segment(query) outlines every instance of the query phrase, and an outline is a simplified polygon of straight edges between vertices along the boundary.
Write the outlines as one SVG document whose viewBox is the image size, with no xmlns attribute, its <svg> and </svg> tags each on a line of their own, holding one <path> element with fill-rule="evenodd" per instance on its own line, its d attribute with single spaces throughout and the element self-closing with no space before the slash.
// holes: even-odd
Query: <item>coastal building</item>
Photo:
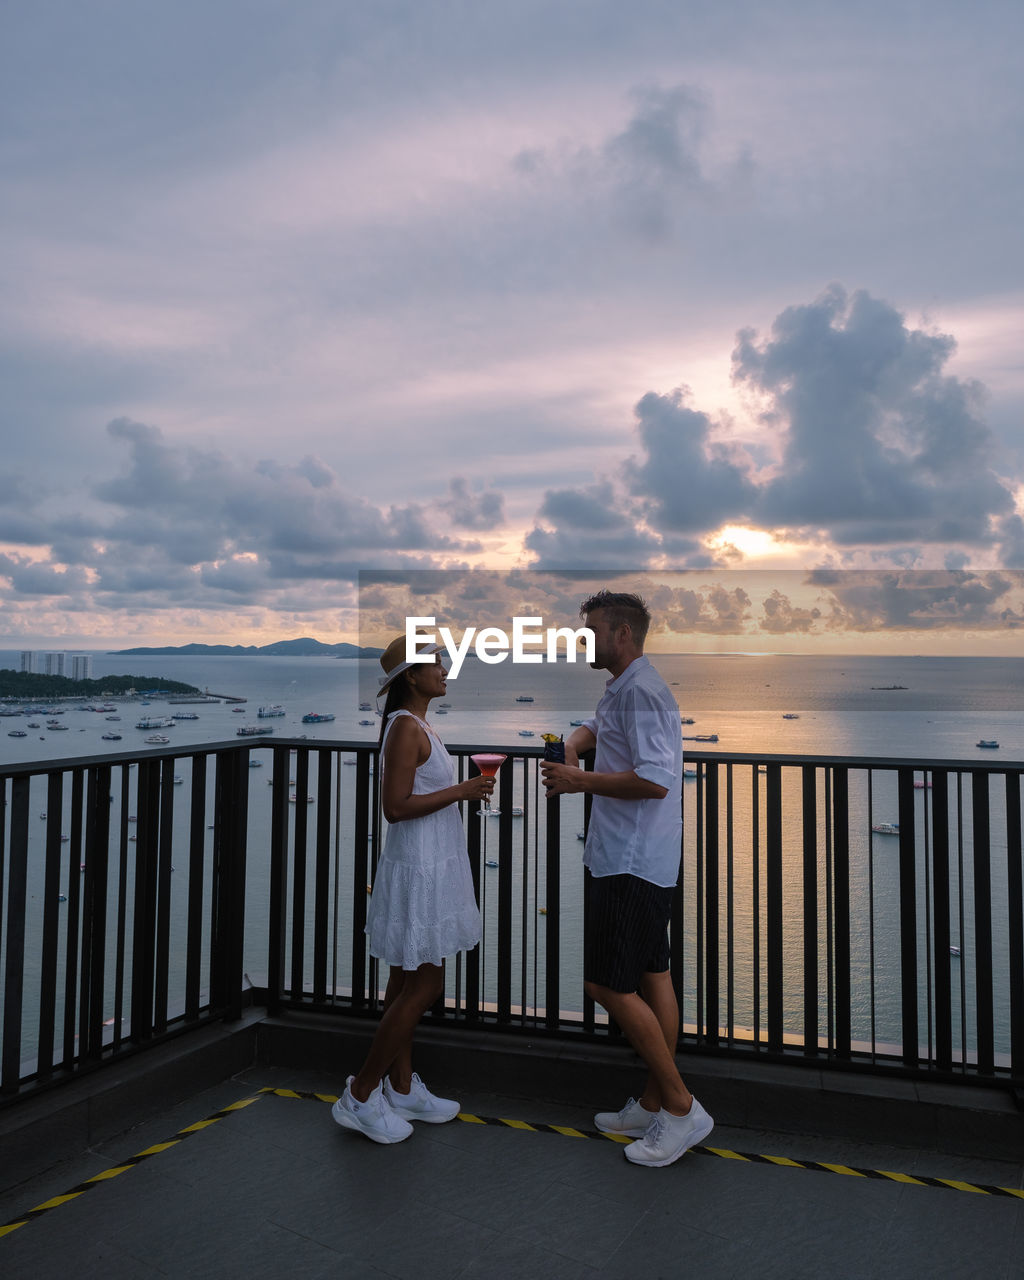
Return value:
<svg viewBox="0 0 1024 1280">
<path fill-rule="evenodd" d="M 20 651 L 20 672 L 38 673 L 38 654 L 34 651 Z"/>
<path fill-rule="evenodd" d="M 20 651 L 20 670 L 24 672 L 51 675 L 66 676 L 75 680 L 93 679 L 93 655 L 84 653 L 25 651 Z"/>
<path fill-rule="evenodd" d="M 70 675 L 73 680 L 87 680 L 93 678 L 93 658 L 91 654 L 74 654 L 65 656 L 70 656 Z"/>
<path fill-rule="evenodd" d="M 48 675 L 55 675 L 64 676 L 66 672 L 66 654 L 62 652 L 47 652 L 42 654 L 42 673 Z"/>
</svg>

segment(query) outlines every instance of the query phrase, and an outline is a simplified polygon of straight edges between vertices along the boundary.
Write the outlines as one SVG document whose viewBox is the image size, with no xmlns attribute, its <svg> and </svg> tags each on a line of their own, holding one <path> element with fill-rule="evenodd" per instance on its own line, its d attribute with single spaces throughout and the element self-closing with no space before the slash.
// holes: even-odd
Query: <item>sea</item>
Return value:
<svg viewBox="0 0 1024 1280">
<path fill-rule="evenodd" d="M 653 661 L 678 700 L 685 751 L 1018 764 L 1024 760 L 1024 658 L 765 654 L 652 654 Z M 156 655 L 136 656 L 96 653 L 93 676 L 132 675 L 141 697 L 102 699 L 116 705 L 112 713 L 84 709 L 101 699 L 33 700 L 34 707 L 62 706 L 62 730 L 51 730 L 44 715 L 0 717 L 0 767 L 97 757 L 142 749 L 148 732 L 135 727 L 141 716 L 186 711 L 197 715 L 165 731 L 176 754 L 207 743 L 236 741 L 239 726 L 272 726 L 275 736 L 352 745 L 377 742 L 379 722 L 373 710 L 380 668 L 375 659 Z M 491 664 L 470 658 L 429 717 L 445 743 L 506 751 L 540 744 L 542 733 L 566 734 L 594 710 L 608 675 L 577 663 Z M 866 829 L 851 855 L 856 893 L 853 920 L 855 959 L 855 1037 L 888 1044 L 899 1037 L 898 886 L 891 844 Z M 573 796 L 564 801 L 561 999 L 566 1007 L 576 1009 L 581 987 L 582 800 Z M 267 861 L 250 853 L 245 967 L 257 984 L 265 973 L 265 957 L 259 949 L 270 894 Z M 32 984 L 39 968 L 32 949 L 40 921 L 41 857 L 31 867 L 24 1035 L 30 1042 L 38 1003 Z M 787 1025 L 799 1026 L 800 902 L 796 893 L 786 905 Z M 744 929 L 739 929 L 734 1001 L 738 1025 L 751 1025 L 755 976 L 742 958 Z M 1005 843 L 992 866 L 996 948 L 1004 947 L 1006 906 Z M 174 706 L 159 692 L 163 681 L 182 681 L 224 701 Z M 493 977 L 497 876 L 490 871 L 482 884 L 486 942 Z M 971 966 L 971 877 L 954 888 L 966 904 L 954 935 L 962 945 L 964 972 Z M 797 819 L 786 818 L 787 891 L 800 883 L 801 836 Z M 871 793 L 875 820 L 896 818 L 894 785 L 890 776 Z M 738 904 L 750 890 L 741 849 L 756 841 L 741 821 L 736 830 Z M 269 790 L 250 788 L 255 829 L 269 817 Z M 964 981 L 958 1019 L 973 1021 L 972 984 Z M 543 885 L 529 883 L 530 910 L 543 912 Z M 529 985 L 543 994 L 543 960 L 533 962 Z M 525 848 L 516 853 L 516 874 L 526 884 L 530 874 Z M 331 723 L 303 725 L 302 716 L 312 712 L 333 714 Z M 695 869 L 684 855 L 684 892 L 695 885 Z M 0 666 L 17 669 L 19 653 L 0 650 Z M 285 715 L 260 721 L 256 711 L 277 704 Z M 997 1009 L 997 1044 L 1006 1047 L 1005 1019 Z M 488 861 L 496 849 L 495 829 L 485 823 L 489 845 Z M 996 955 L 997 1002 L 1006 1003 Z M 685 1025 L 697 1015 L 689 997 L 683 1008 Z M 516 800 L 521 802 L 526 771 L 517 772 Z M 183 926 L 180 911 L 172 922 L 172 939 Z M 184 900 L 185 878 L 179 875 L 174 886 Z M 339 770 L 349 788 L 356 770 Z M 102 739 L 111 730 L 121 733 L 120 742 Z M 342 892 L 352 876 L 339 869 Z M 980 740 L 998 741 L 998 748 L 980 748 Z M 260 756 L 258 739 L 250 741 L 255 760 Z M 31 836 L 40 847 L 43 823 Z M 822 925 L 830 908 L 822 895 Z M 688 936 L 688 964 L 695 953 Z M 539 937 L 534 920 L 531 946 Z"/>
</svg>

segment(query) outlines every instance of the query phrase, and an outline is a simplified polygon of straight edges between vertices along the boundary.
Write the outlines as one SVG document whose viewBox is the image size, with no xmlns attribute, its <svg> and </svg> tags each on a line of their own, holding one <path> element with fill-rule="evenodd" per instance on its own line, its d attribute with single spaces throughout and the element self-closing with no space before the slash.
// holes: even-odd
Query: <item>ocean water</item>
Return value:
<svg viewBox="0 0 1024 1280">
<path fill-rule="evenodd" d="M 1024 659 L 653 655 L 653 660 L 675 693 L 682 716 L 694 718 L 683 735 L 718 734 L 717 744 L 690 744 L 701 751 L 997 763 L 1024 761 Z M 258 706 L 281 703 L 287 714 L 266 722 L 280 738 L 300 735 L 322 742 L 376 742 L 377 718 L 358 704 L 374 700 L 379 667 L 375 660 L 95 655 L 95 674 L 137 674 L 140 689 L 166 678 L 246 700 L 238 712 L 228 702 L 177 708 L 154 696 L 149 707 L 123 703 L 114 723 L 70 700 L 60 718 L 67 730 L 49 732 L 41 715 L 25 739 L 7 736 L 25 717 L 0 718 L 0 765 L 72 759 L 139 749 L 148 733 L 134 727 L 140 716 L 192 710 L 199 716 L 166 731 L 178 753 L 204 743 L 234 741 L 239 725 L 257 724 Z M 519 666 L 468 661 L 448 688 L 446 714 L 430 716 L 448 745 L 507 747 L 539 745 L 542 732 L 570 733 L 570 721 L 591 714 L 607 677 L 581 664 Z M 872 836 L 865 822 L 851 846 L 856 1040 L 892 1043 L 899 1035 L 898 879 L 892 838 Z M 751 934 L 764 912 L 754 899 L 753 878 L 765 872 L 758 834 L 750 827 L 751 789 L 762 784 L 749 766 L 737 772 L 732 876 L 722 873 L 722 903 L 733 889 L 734 1003 L 737 1026 L 753 1025 L 757 969 Z M 513 876 L 517 900 L 514 950 L 525 959 L 520 986 L 522 1003 L 535 1004 L 544 989 L 543 953 L 539 943 L 545 895 L 532 863 L 539 799 L 530 770 L 515 766 L 515 803 L 528 805 L 528 822 L 516 824 Z M 562 1004 L 577 1009 L 582 986 L 581 797 L 563 800 Z M 802 830 L 797 819 L 795 771 L 784 792 L 786 1023 L 798 1028 L 802 947 Z M 246 968 L 260 982 L 267 963 L 259 945 L 267 917 L 270 872 L 262 853 L 270 812 L 270 788 L 260 785 L 265 771 L 254 771 L 251 798 Z M 25 1042 L 33 1036 L 39 965 L 30 942 L 41 930 L 43 822 L 34 827 L 29 906 Z M 855 774 L 850 802 L 879 822 L 897 817 L 892 774 Z M 497 873 L 488 869 L 483 878 L 485 994 L 492 989 L 496 968 Z M 993 902 L 996 950 L 1006 944 L 1005 834 L 997 825 L 993 832 Z M 969 869 L 950 888 L 962 907 L 953 936 L 962 946 L 964 975 L 971 970 L 973 880 Z M 336 879 L 342 903 L 353 890 L 352 836 L 342 830 Z M 173 941 L 183 940 L 186 874 L 174 876 Z M 955 1013 L 965 1019 L 965 1051 L 969 1052 L 973 1011 L 972 982 L 964 980 Z M 686 850 L 695 848 L 696 784 L 686 783 Z M 687 854 L 681 874 L 687 903 L 696 902 L 695 866 Z M 339 799 L 347 804 L 356 770 L 339 769 Z M 485 859 L 497 852 L 497 823 L 484 823 Z M 689 915 L 684 949 L 688 969 L 696 962 L 692 919 Z M 310 711 L 332 712 L 332 724 L 302 725 L 301 716 Z M 684 999 L 684 1023 L 696 1019 L 695 996 Z M 922 848 L 921 895 L 931 890 Z M 977 748 L 980 738 L 999 740 L 998 752 Z M 100 735 L 113 728 L 122 734 L 121 742 L 105 743 Z M 0 666 L 16 666 L 18 654 L 0 652 Z M 183 841 L 187 821 L 184 804 L 175 824 Z M 921 972 L 927 972 L 927 936 L 921 942 Z M 1006 1006 L 997 962 L 997 1006 Z M 997 1040 L 1002 1046 L 1006 1031 L 997 1009 Z M 823 925 L 830 908 L 823 888 L 820 895 Z M 339 955 L 349 944 L 339 925 Z M 45 808 L 44 785 L 32 800 Z M 722 914 L 723 947 L 729 920 Z M 190 763 L 179 763 L 186 782 Z"/>
</svg>

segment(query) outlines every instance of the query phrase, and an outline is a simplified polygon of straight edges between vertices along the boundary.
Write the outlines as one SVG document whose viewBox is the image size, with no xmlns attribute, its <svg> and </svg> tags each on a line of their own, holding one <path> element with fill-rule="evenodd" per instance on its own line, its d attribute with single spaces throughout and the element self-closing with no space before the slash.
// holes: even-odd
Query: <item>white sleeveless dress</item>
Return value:
<svg viewBox="0 0 1024 1280">
<path fill-rule="evenodd" d="M 432 813 L 390 825 L 374 879 L 365 929 L 372 954 L 389 965 L 412 971 L 424 963 L 440 965 L 444 957 L 477 945 L 482 935 L 481 916 L 475 899 L 464 830 L 456 803 Z M 387 737 L 398 715 L 410 715 L 426 731 L 431 755 L 416 769 L 412 794 L 424 794 L 439 791 L 456 783 L 454 761 L 432 729 L 405 709 L 394 712 L 386 728 L 380 758 L 383 763 Z"/>
</svg>

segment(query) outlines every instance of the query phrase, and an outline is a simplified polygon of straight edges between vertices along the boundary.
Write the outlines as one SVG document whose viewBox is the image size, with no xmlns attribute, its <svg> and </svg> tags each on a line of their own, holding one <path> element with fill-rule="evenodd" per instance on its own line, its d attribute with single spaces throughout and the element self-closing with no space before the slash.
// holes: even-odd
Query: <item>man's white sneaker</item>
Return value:
<svg viewBox="0 0 1024 1280">
<path fill-rule="evenodd" d="M 646 1110 L 639 1101 L 630 1098 L 622 1109 L 618 1113 L 608 1112 L 597 1113 L 594 1118 L 595 1125 L 600 1132 L 638 1138 L 644 1135 L 656 1113 Z"/>
<path fill-rule="evenodd" d="M 392 1086 L 389 1077 L 385 1077 L 383 1084 L 384 1099 L 397 1115 L 407 1121 L 419 1121 L 435 1124 L 445 1123 L 456 1118 L 460 1110 L 460 1102 L 437 1097 L 430 1092 L 418 1074 L 412 1072 L 410 1091 L 406 1094 L 398 1093 Z"/>
<path fill-rule="evenodd" d="M 663 1167 L 677 1160 L 688 1150 L 699 1143 L 711 1133 L 714 1121 L 695 1098 L 686 1116 L 676 1116 L 663 1109 L 653 1116 L 644 1137 L 626 1146 L 624 1152 L 627 1159 L 634 1163 L 654 1167 Z"/>
<path fill-rule="evenodd" d="M 341 1126 L 364 1134 L 374 1142 L 385 1144 L 397 1143 L 411 1136 L 413 1132 L 412 1125 L 395 1113 L 386 1101 L 380 1082 L 365 1102 L 360 1102 L 352 1096 L 350 1087 L 354 1077 L 349 1075 L 343 1095 L 332 1106 L 332 1118 Z"/>
</svg>

